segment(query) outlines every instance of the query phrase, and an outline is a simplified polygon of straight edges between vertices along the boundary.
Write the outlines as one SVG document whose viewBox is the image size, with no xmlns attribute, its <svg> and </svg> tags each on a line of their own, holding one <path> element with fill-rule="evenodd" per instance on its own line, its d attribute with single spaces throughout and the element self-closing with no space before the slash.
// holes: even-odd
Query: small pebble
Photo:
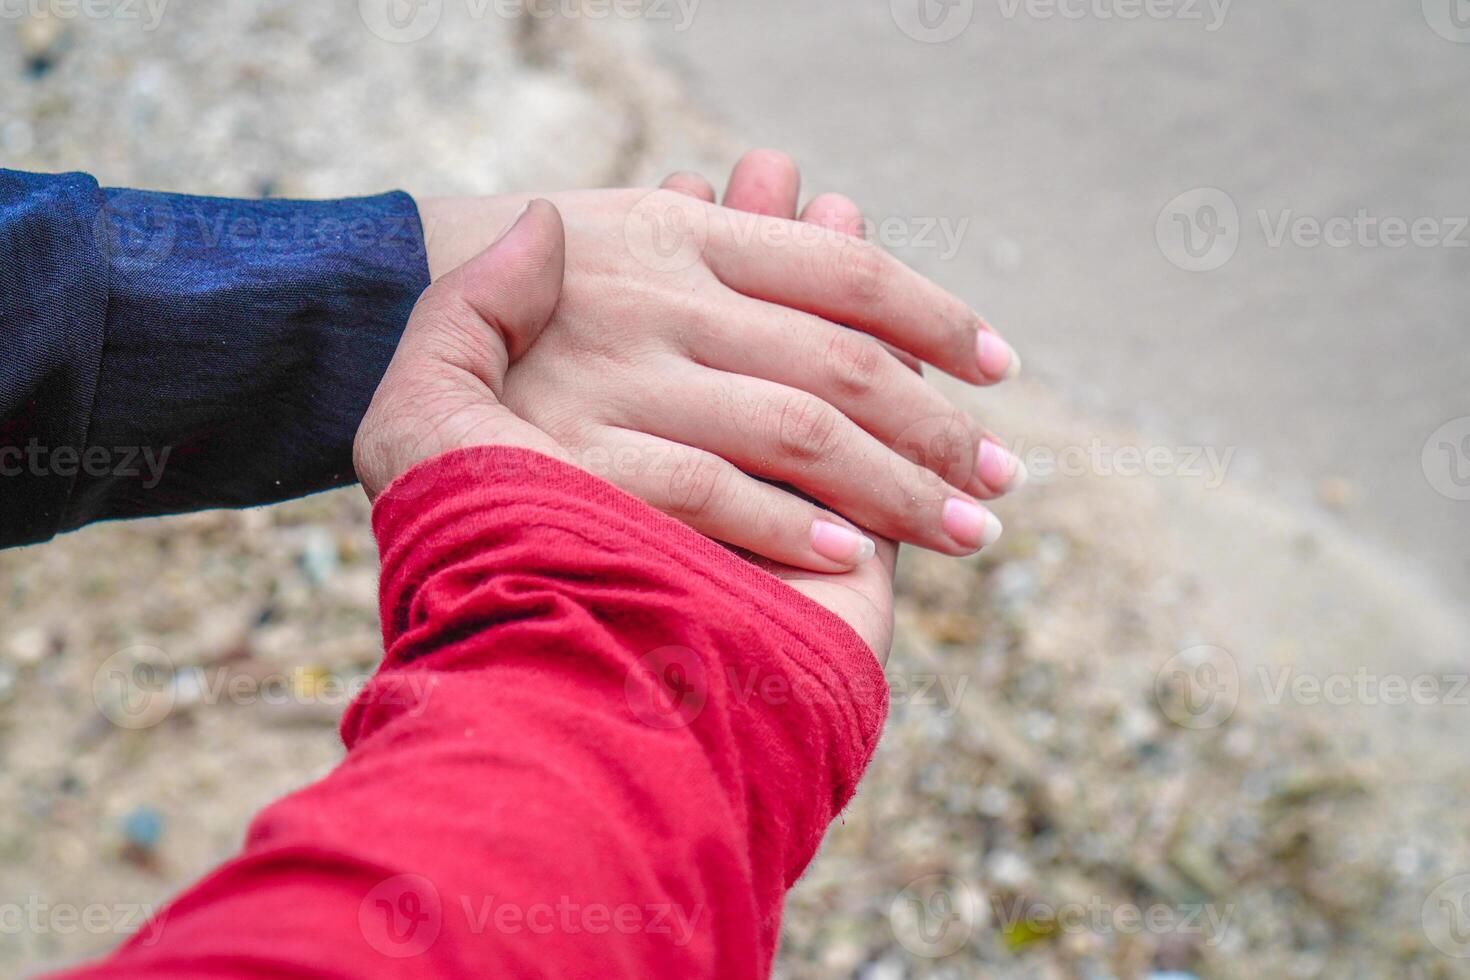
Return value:
<svg viewBox="0 0 1470 980">
<path fill-rule="evenodd" d="M 122 819 L 122 830 L 127 846 L 146 852 L 154 851 L 161 840 L 164 830 L 164 818 L 160 812 L 150 806 L 141 806 L 132 810 Z"/>
<path fill-rule="evenodd" d="M 39 662 L 50 652 L 52 644 L 47 632 L 39 626 L 33 626 L 16 631 L 11 638 L 6 650 L 16 663 L 23 665 L 33 665 Z"/>
</svg>

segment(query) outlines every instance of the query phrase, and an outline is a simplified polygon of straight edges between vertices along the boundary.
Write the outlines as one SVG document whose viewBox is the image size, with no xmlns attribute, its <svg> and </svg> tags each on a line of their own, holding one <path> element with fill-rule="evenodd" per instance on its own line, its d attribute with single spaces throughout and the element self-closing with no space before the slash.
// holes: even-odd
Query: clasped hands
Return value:
<svg viewBox="0 0 1470 980">
<path fill-rule="evenodd" d="M 604 190 L 526 197 L 420 200 L 433 285 L 422 295 L 359 431 L 354 451 L 357 472 L 370 498 L 417 462 L 463 446 L 500 445 L 532 449 L 581 466 L 704 534 L 765 561 L 771 571 L 846 621 L 884 661 L 892 639 L 892 572 L 899 541 L 954 555 L 970 554 L 998 538 L 1001 524 L 982 503 L 1019 486 L 1026 472 L 999 440 L 922 378 L 920 361 L 976 385 L 1011 378 L 1020 365 L 1012 349 L 967 305 L 861 238 L 864 219 L 854 204 L 838 194 L 816 197 L 797 218 L 798 171 L 786 156 L 772 151 L 753 151 L 733 171 L 723 208 L 703 178 L 678 173 L 657 190 Z"/>
</svg>

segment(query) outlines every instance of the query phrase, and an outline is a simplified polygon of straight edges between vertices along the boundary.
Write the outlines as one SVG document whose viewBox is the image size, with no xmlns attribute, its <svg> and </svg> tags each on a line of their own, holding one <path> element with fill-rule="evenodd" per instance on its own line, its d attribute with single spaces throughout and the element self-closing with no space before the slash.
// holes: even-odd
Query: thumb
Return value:
<svg viewBox="0 0 1470 980">
<path fill-rule="evenodd" d="M 417 303 L 398 348 L 360 425 L 354 447 L 354 466 L 370 500 L 415 463 L 452 450 L 475 445 L 511 445 L 553 455 L 562 453 L 555 441 L 498 403 L 509 362 L 529 348 L 554 313 L 561 294 L 565 252 L 564 229 L 559 211 L 545 200 L 532 201 L 494 244 L 432 285 Z"/>
<path fill-rule="evenodd" d="M 505 369 L 533 344 L 554 313 L 560 297 L 565 265 L 565 234 L 562 218 L 556 207 L 544 199 L 531 200 L 494 243 L 432 285 L 421 303 L 439 315 L 424 317 L 425 331 L 439 335 L 422 338 L 449 359 L 468 361 L 459 365 L 482 378 L 498 394 Z"/>
</svg>

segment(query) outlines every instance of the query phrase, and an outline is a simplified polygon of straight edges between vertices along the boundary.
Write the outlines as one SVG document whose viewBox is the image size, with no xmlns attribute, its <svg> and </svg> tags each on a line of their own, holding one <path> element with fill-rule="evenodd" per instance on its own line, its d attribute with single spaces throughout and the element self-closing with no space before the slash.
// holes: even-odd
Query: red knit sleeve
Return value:
<svg viewBox="0 0 1470 980">
<path fill-rule="evenodd" d="M 386 661 L 342 721 L 348 756 L 327 778 L 268 807 L 253 821 L 242 853 L 173 902 L 155 923 L 86 975 L 393 977 L 765 977 L 775 954 L 783 895 L 812 857 L 828 824 L 849 799 L 877 741 L 888 701 L 883 674 L 870 650 L 844 623 L 775 579 L 603 482 L 543 456 L 519 450 L 481 448 L 456 452 L 421 465 L 392 485 L 374 509 L 383 567 L 381 601 Z"/>
</svg>

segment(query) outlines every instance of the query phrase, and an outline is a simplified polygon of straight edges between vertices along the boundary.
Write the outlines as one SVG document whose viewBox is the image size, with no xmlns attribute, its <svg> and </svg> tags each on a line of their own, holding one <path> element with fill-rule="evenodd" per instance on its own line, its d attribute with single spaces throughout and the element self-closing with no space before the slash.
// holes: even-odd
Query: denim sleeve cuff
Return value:
<svg viewBox="0 0 1470 980">
<path fill-rule="evenodd" d="M 94 179 L 84 174 L 38 175 L 0 169 L 0 344 L 0 501 L 0 547 L 42 542 L 62 529 L 67 501 L 73 492 L 97 386 L 108 293 L 108 268 L 99 245 L 100 192 Z"/>
<path fill-rule="evenodd" d="M 103 221 L 111 284 L 86 456 L 60 524 L 63 531 L 95 520 L 269 503 L 354 482 L 352 448 L 355 432 L 398 342 L 416 299 L 429 283 L 423 233 L 414 199 L 403 193 L 336 201 L 234 200 L 107 189 Z"/>
</svg>

